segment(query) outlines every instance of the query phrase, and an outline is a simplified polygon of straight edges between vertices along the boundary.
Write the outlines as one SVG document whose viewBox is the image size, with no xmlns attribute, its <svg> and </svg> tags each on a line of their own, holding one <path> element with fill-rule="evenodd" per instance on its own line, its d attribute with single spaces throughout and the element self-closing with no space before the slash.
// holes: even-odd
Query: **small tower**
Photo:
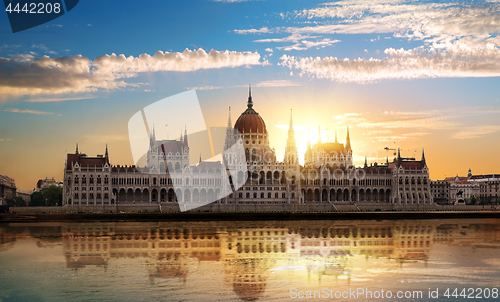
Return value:
<svg viewBox="0 0 500 302">
<path fill-rule="evenodd" d="M 426 165 L 426 163 L 424 149 L 422 149 L 422 155 L 421 162 L 423 167 L 427 166 Z"/>
<path fill-rule="evenodd" d="M 251 92 L 251 84 L 249 84 L 249 93 L 247 105 L 248 109 L 252 109 L 253 108 L 253 104 Z"/>
<path fill-rule="evenodd" d="M 286 165 L 297 165 L 298 163 L 298 157 L 296 143 L 294 131 L 293 127 L 292 108 L 290 111 L 290 122 L 289 126 L 287 142 L 285 150 L 285 156 L 284 160 Z"/>
<path fill-rule="evenodd" d="M 364 167 L 367 168 L 367 158 L 365 155 L 365 158 Z"/>
<path fill-rule="evenodd" d="M 346 146 L 345 145 L 346 150 L 350 151 L 351 149 L 352 151 L 351 147 L 350 136 L 349 131 L 349 127 L 347 127 L 347 131 Z"/>
<path fill-rule="evenodd" d="M 78 143 L 76 143 L 76 149 L 75 154 L 79 155 L 77 154 L 79 154 L 78 147 Z"/>
<path fill-rule="evenodd" d="M 186 146 L 188 145 L 188 141 L 187 128 L 187 124 L 185 124 L 184 139 L 184 145 Z"/>
</svg>

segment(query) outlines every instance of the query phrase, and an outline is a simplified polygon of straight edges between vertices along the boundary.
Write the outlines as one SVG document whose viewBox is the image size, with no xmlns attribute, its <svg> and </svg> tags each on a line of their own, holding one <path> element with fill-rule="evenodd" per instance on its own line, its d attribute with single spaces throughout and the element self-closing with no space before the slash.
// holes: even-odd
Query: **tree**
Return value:
<svg viewBox="0 0 500 302">
<path fill-rule="evenodd" d="M 51 186 L 44 190 L 43 191 L 43 196 L 45 199 L 45 206 L 61 206 L 62 204 L 62 188 L 54 186 Z"/>
<path fill-rule="evenodd" d="M 42 193 L 43 192 L 35 192 L 31 194 L 31 200 L 29 204 L 29 206 L 44 206 L 45 204 L 45 199 Z"/>
<path fill-rule="evenodd" d="M 7 201 L 7 205 L 11 207 L 18 206 L 26 206 L 26 203 L 24 199 L 20 196 L 19 196 L 14 200 L 9 200 Z"/>
<path fill-rule="evenodd" d="M 475 205 L 477 203 L 477 199 L 474 195 L 472 196 L 471 196 L 470 200 L 470 204 L 473 205 Z"/>
<path fill-rule="evenodd" d="M 489 202 L 488 198 L 482 198 L 479 203 L 481 205 L 487 205 Z"/>
</svg>

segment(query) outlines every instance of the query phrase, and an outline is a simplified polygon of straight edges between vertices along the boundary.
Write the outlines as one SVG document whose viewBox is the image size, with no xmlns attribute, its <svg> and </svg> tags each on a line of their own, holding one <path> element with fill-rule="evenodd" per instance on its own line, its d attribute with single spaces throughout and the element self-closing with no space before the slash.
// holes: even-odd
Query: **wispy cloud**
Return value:
<svg viewBox="0 0 500 302">
<path fill-rule="evenodd" d="M 339 59 L 335 57 L 310 57 L 300 58 L 292 56 L 282 55 L 280 65 L 292 69 L 298 69 L 301 75 L 308 75 L 313 77 L 322 78 L 343 82 L 371 83 L 379 80 L 392 79 L 405 79 L 451 77 L 489 77 L 500 76 L 500 49 L 489 43 L 488 47 L 472 49 L 466 47 L 462 48 L 458 45 L 453 49 L 440 50 L 435 48 L 425 52 L 422 48 L 407 50 L 401 49 L 397 50 L 390 48 L 385 50 L 386 57 L 382 59 L 371 58 L 367 59 L 360 58 L 356 59 Z"/>
<path fill-rule="evenodd" d="M 452 135 L 452 138 L 457 139 L 472 139 L 482 137 L 482 136 L 494 133 L 500 132 L 500 125 L 481 125 L 479 126 L 467 127 L 463 128 L 458 132 Z"/>
<path fill-rule="evenodd" d="M 238 30 L 234 30 L 235 33 L 240 34 L 258 34 L 269 33 L 273 31 L 268 28 L 269 27 L 262 27 L 264 28 L 256 29 L 252 29 Z"/>
<path fill-rule="evenodd" d="M 5 112 L 20 113 L 24 113 L 40 115 L 54 115 L 54 113 L 50 112 L 39 111 L 35 110 L 23 109 L 11 108 L 6 109 L 0 110 Z M 60 116 L 60 114 L 56 114 L 59 116 Z"/>
<path fill-rule="evenodd" d="M 302 85 L 300 83 L 288 80 L 270 80 L 268 81 L 264 81 L 253 84 L 252 83 L 252 87 L 265 87 L 269 88 L 280 87 L 291 87 L 298 86 Z M 190 87 L 186 87 L 187 89 L 206 90 L 213 90 L 220 89 L 235 88 L 248 87 L 245 85 L 223 86 L 213 86 L 208 85 L 204 86 Z"/>
<path fill-rule="evenodd" d="M 34 103 L 39 102 L 59 102 L 75 100 L 80 100 L 93 99 L 98 97 L 93 96 L 89 96 L 87 97 L 74 97 L 56 98 L 34 98 L 26 100 L 26 102 L 30 102 Z"/>
<path fill-rule="evenodd" d="M 261 61 L 261 55 L 255 52 L 218 51 L 213 49 L 207 53 L 201 48 L 193 51 L 188 49 L 182 52 L 173 53 L 158 51 L 152 56 L 148 54 L 143 54 L 137 57 L 113 54 L 100 56 L 93 61 L 81 55 L 66 57 L 66 56 L 54 58 L 43 56 L 39 58 L 34 58 L 27 55 L 17 58 L 0 58 L 0 97 L 10 96 L 73 93 L 94 91 L 98 89 L 115 89 L 134 85 L 125 82 L 121 79 L 135 77 L 141 73 L 162 71 L 189 72 L 206 69 L 231 68 L 242 66 L 261 65 L 270 64 L 265 60 Z"/>
<path fill-rule="evenodd" d="M 5 142 L 9 141 L 13 141 L 13 139 L 12 138 L 8 138 L 4 139 L 5 138 L 0 138 L 0 142 L 6 141 Z"/>
<path fill-rule="evenodd" d="M 116 141 L 128 141 L 129 137 L 126 135 L 85 135 L 85 139 L 87 142 L 96 143 L 104 143 Z"/>
</svg>

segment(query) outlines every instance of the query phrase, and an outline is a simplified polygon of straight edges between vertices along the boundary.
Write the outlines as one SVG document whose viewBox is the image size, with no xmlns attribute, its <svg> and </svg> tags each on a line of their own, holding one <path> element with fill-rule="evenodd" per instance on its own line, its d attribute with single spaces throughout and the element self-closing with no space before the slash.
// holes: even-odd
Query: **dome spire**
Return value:
<svg viewBox="0 0 500 302">
<path fill-rule="evenodd" d="M 249 84 L 249 93 L 247 105 L 248 109 L 252 109 L 253 105 L 252 97 L 251 92 L 251 84 Z"/>
</svg>

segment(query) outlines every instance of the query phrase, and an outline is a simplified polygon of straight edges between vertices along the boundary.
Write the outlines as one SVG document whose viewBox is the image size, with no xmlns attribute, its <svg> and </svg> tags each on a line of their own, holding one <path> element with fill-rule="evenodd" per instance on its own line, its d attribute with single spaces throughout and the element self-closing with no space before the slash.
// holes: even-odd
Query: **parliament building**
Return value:
<svg viewBox="0 0 500 302">
<path fill-rule="evenodd" d="M 103 207 L 157 205 L 161 210 L 183 205 L 181 210 L 193 209 L 213 201 L 220 208 L 242 205 L 255 207 L 271 205 L 294 206 L 321 205 L 396 204 L 427 205 L 433 203 L 430 186 L 429 172 L 423 151 L 421 160 L 401 157 L 400 151 L 392 161 L 387 160 L 384 164 L 368 164 L 366 160 L 364 166 L 355 168 L 348 127 L 346 135 L 346 143 L 334 142 L 318 142 L 312 146 L 308 143 L 303 166 L 299 162 L 291 113 L 285 153 L 283 161 L 277 161 L 275 151 L 270 145 L 265 121 L 255 109 L 250 89 L 246 109 L 232 126 L 230 111 L 225 141 L 225 151 L 235 144 L 242 144 L 246 155 L 240 158 L 224 153 L 223 162 L 209 162 L 201 161 L 196 165 L 189 165 L 190 152 L 187 130 L 177 140 L 157 140 L 153 129 L 150 138 L 150 146 L 147 156 L 147 163 L 144 167 L 111 165 L 107 147 L 104 155 L 91 157 L 79 152 L 77 147 L 75 153 L 67 155 L 64 174 L 63 205 L 81 207 Z"/>
</svg>

